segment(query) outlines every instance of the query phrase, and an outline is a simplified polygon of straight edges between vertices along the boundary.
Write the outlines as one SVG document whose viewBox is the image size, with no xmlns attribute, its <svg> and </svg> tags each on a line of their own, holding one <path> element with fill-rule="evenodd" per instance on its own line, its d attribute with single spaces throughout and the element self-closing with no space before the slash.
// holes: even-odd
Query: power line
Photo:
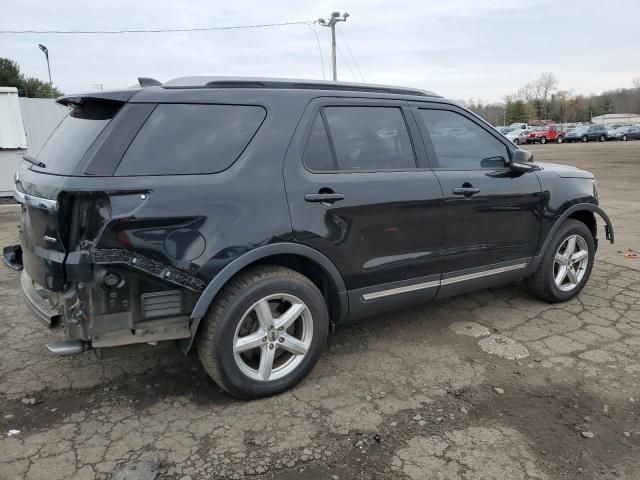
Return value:
<svg viewBox="0 0 640 480">
<path fill-rule="evenodd" d="M 352 77 L 353 77 L 355 82 L 359 82 L 359 80 L 351 67 L 350 63 L 347 59 L 343 53 L 341 48 L 337 45 L 338 54 L 339 52 L 340 56 L 344 62 L 347 66 L 350 72 Z"/>
<path fill-rule="evenodd" d="M 323 80 L 326 80 L 324 63 L 323 57 L 323 54 L 319 38 L 317 33 L 315 29 L 315 25 L 308 25 L 309 29 L 310 28 L 314 35 L 316 39 L 319 52 L 321 63 L 322 72 Z"/>
<path fill-rule="evenodd" d="M 338 30 L 344 41 L 347 48 L 348 52 L 351 57 L 356 68 L 363 82 L 366 82 L 365 78 L 361 71 L 357 61 L 354 56 L 351 49 L 348 41 L 347 40 L 346 36 L 339 25 L 338 26 Z"/>
<path fill-rule="evenodd" d="M 175 28 L 163 29 L 142 29 L 120 30 L 0 30 L 0 34 L 109 34 L 107 35 L 116 34 L 151 33 L 197 32 L 202 31 L 234 30 L 239 29 L 249 29 L 273 27 L 296 25 L 313 25 L 316 21 L 294 21 L 287 22 L 264 24 L 258 24 L 214 27 Z"/>
</svg>

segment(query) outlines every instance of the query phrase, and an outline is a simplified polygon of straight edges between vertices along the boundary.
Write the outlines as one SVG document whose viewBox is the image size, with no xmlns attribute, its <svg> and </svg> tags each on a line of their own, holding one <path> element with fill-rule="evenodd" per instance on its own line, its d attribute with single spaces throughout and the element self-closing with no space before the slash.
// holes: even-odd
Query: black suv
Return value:
<svg viewBox="0 0 640 480">
<path fill-rule="evenodd" d="M 238 398 L 264 397 L 288 389 L 306 376 L 320 357 L 329 329 L 346 321 L 420 302 L 523 279 L 535 295 L 549 302 L 567 301 L 582 289 L 590 274 L 597 245 L 595 213 L 604 218 L 607 239 L 613 241 L 613 228 L 599 205 L 593 174 L 569 166 L 534 164 L 529 153 L 516 147 L 485 121 L 456 104 L 430 92 L 393 87 L 310 81 L 189 77 L 164 83 L 141 78 L 141 88 L 61 97 L 58 102 L 71 110 L 38 154 L 26 159 L 16 177 L 15 197 L 22 205 L 21 247 L 8 248 L 7 256 L 23 261 L 22 286 L 27 304 L 46 325 L 64 327 L 67 339 L 47 345 L 52 354 L 69 355 L 93 348 L 99 354 L 118 347 L 176 341 L 186 353 L 195 342 L 204 367 L 217 383 Z"/>
</svg>

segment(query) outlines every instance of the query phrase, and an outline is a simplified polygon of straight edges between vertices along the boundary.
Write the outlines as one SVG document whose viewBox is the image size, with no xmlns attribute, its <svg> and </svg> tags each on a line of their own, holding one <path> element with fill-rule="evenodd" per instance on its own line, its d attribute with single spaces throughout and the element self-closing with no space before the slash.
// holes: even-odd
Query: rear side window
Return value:
<svg viewBox="0 0 640 480">
<path fill-rule="evenodd" d="M 314 171 L 327 171 L 334 170 L 351 171 L 403 170 L 416 168 L 415 156 L 407 127 L 401 109 L 397 107 L 339 107 L 324 107 L 316 118 L 305 149 L 304 158 L 305 166 Z M 328 138 L 322 116 L 326 119 L 329 132 Z"/>
<path fill-rule="evenodd" d="M 63 119 L 36 155 L 37 160 L 44 163 L 46 167 L 42 168 L 33 166 L 32 168 L 48 173 L 66 175 L 72 174 L 79 163 L 89 148 L 122 106 L 122 102 L 104 101 L 86 101 L 85 103 L 72 109 L 68 115 Z"/>
<path fill-rule="evenodd" d="M 265 110 L 259 106 L 217 105 L 160 104 L 149 117 L 129 147 L 116 171 L 117 176 L 146 175 L 168 175 L 214 173 L 224 170 L 234 163 L 250 142 L 266 116 Z"/>
<path fill-rule="evenodd" d="M 303 161 L 308 168 L 314 171 L 330 171 L 338 169 L 332 152 L 322 115 L 319 113 L 316 117 L 308 138 L 303 157 Z"/>
</svg>

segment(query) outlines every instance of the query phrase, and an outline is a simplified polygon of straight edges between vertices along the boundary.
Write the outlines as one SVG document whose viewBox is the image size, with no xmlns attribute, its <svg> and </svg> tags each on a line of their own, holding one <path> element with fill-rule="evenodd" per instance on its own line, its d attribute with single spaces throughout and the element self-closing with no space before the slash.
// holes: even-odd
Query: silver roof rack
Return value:
<svg viewBox="0 0 640 480">
<path fill-rule="evenodd" d="M 344 82 L 338 82 L 319 80 L 276 78 L 252 77 L 197 76 L 176 78 L 161 85 L 165 88 L 258 88 L 281 89 L 302 89 L 325 90 L 354 91 L 396 94 L 438 97 L 439 95 L 429 91 L 417 89 L 384 85 Z"/>
</svg>

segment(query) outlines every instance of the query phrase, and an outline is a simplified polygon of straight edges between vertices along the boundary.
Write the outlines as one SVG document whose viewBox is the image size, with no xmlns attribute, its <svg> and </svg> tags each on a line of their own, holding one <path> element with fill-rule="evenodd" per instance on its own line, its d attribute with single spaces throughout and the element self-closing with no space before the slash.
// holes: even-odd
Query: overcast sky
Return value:
<svg viewBox="0 0 640 480">
<path fill-rule="evenodd" d="M 640 0 L 418 0 L 403 2 L 381 1 L 317 1 L 259 0 L 224 2 L 207 0 L 103 1 L 78 1 L 24 0 L 18 3 L 0 0 L 0 30 L 41 29 L 83 30 L 102 29 L 138 29 L 222 26 L 318 19 L 336 9 L 351 15 L 347 22 L 340 24 L 338 66 L 339 79 L 348 81 L 361 80 L 345 42 L 345 38 L 367 82 L 426 88 L 450 98 L 496 101 L 544 72 L 554 72 L 562 88 L 586 94 L 632 85 L 632 80 L 640 76 Z M 149 76 L 164 81 L 176 77 L 201 74 L 216 75 L 271 76 L 321 79 L 323 75 L 317 41 L 310 26 L 298 25 L 259 29 L 189 33 L 102 35 L 0 34 L 0 55 L 17 61 L 26 75 L 47 79 L 46 62 L 36 44 L 44 43 L 50 50 L 53 82 L 66 93 L 90 90 L 100 83 L 106 89 L 133 85 L 138 76 Z M 324 58 L 326 78 L 330 77 L 330 29 L 316 26 Z"/>
</svg>

